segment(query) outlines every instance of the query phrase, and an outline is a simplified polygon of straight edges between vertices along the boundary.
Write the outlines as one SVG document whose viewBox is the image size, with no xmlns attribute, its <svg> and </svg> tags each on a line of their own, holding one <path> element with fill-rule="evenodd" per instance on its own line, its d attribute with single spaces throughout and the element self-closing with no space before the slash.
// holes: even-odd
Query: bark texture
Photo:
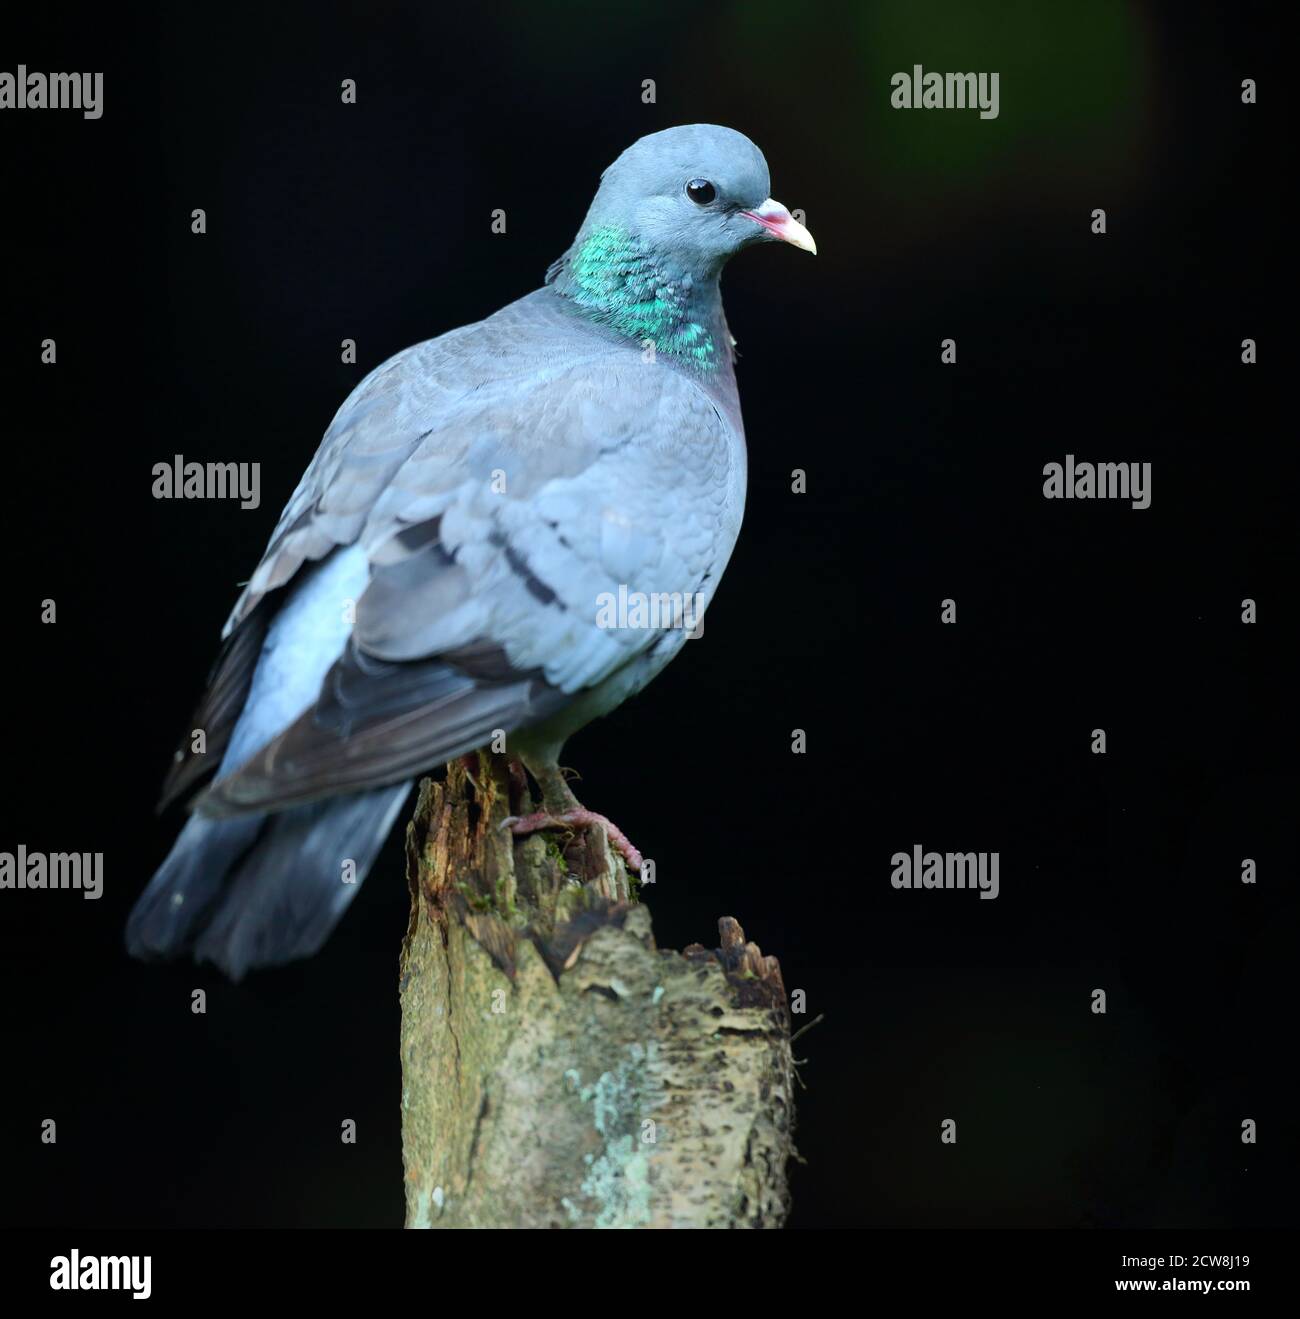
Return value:
<svg viewBox="0 0 1300 1319">
<path fill-rule="evenodd" d="M 785 1166 L 792 1152 L 793 1074 L 787 1002 L 777 961 L 746 941 L 736 920 L 722 918 L 720 948 L 657 949 L 648 910 L 638 902 L 600 827 L 515 838 L 500 826 L 507 816 L 532 810 L 523 776 L 504 757 L 481 754 L 473 772 L 458 762 L 442 785 L 425 780 L 408 834 L 408 873 L 413 909 L 401 956 L 402 1121 L 408 1227 L 667 1227 L 780 1226 L 789 1208 Z"/>
</svg>

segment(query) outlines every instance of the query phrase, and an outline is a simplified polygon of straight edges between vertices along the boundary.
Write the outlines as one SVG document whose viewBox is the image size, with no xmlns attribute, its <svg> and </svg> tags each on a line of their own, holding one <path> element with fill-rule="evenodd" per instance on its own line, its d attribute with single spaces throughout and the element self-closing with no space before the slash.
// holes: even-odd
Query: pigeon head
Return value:
<svg viewBox="0 0 1300 1319">
<path fill-rule="evenodd" d="M 583 226 L 584 233 L 606 226 L 620 227 L 657 253 L 698 278 L 717 273 L 726 260 L 742 248 L 761 241 L 784 240 L 815 254 L 815 243 L 806 228 L 793 219 L 788 210 L 769 196 L 769 171 L 762 152 L 743 134 L 725 127 L 701 124 L 672 128 L 640 138 L 607 169 Z"/>
<path fill-rule="evenodd" d="M 571 249 L 552 267 L 547 281 L 591 316 L 622 333 L 706 370 L 716 365 L 721 314 L 717 280 L 726 261 L 742 248 L 761 242 L 784 241 L 815 254 L 816 248 L 810 232 L 769 195 L 769 171 L 761 151 L 741 133 L 721 126 L 700 124 L 672 128 L 643 137 L 624 151 L 608 168 Z"/>
</svg>

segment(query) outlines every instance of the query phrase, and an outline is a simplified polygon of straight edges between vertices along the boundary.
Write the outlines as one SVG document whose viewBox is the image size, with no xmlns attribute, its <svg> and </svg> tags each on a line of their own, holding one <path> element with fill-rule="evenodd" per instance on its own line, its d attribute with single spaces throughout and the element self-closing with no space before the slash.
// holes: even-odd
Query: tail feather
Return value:
<svg viewBox="0 0 1300 1319">
<path fill-rule="evenodd" d="M 257 839 L 268 817 L 260 815 L 217 821 L 197 814 L 189 818 L 168 855 L 134 905 L 127 922 L 126 939 L 129 954 L 142 959 L 174 957 L 191 949 L 196 931 L 202 928 L 226 887 L 226 878 Z"/>
<path fill-rule="evenodd" d="M 217 819 L 195 814 L 186 824 L 169 855 L 136 904 L 127 924 L 127 948 L 134 957 L 173 957 L 192 950 L 197 961 L 211 961 L 237 982 L 251 968 L 275 965 L 311 955 L 323 944 L 358 890 L 393 825 L 410 786 L 409 782 L 309 803 L 276 814 Z"/>
</svg>

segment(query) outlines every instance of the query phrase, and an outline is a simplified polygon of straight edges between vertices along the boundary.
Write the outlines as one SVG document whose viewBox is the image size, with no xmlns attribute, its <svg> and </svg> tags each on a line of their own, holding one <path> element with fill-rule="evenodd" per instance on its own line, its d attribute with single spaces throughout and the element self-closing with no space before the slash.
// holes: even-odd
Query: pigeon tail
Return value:
<svg viewBox="0 0 1300 1319">
<path fill-rule="evenodd" d="M 134 908 L 127 923 L 126 941 L 129 954 L 142 959 L 171 958 L 192 951 L 196 961 L 211 961 L 236 982 L 252 968 L 277 965 L 311 955 L 324 943 L 362 883 L 393 825 L 412 784 L 407 782 L 299 806 L 276 814 L 219 819 L 193 814 Z"/>
</svg>

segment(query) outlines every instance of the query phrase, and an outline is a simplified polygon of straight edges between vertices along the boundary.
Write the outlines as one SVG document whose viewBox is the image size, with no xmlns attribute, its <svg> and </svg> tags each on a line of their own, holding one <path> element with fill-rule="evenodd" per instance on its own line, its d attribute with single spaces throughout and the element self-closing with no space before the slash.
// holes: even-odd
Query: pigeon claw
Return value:
<svg viewBox="0 0 1300 1319">
<path fill-rule="evenodd" d="M 598 825 L 605 831 L 611 848 L 622 857 L 630 870 L 639 874 L 642 867 L 642 855 L 621 830 L 605 816 L 580 807 L 557 813 L 542 811 L 523 816 L 512 816 L 503 821 L 502 828 L 508 828 L 516 837 L 552 828 L 573 828 Z"/>
</svg>

